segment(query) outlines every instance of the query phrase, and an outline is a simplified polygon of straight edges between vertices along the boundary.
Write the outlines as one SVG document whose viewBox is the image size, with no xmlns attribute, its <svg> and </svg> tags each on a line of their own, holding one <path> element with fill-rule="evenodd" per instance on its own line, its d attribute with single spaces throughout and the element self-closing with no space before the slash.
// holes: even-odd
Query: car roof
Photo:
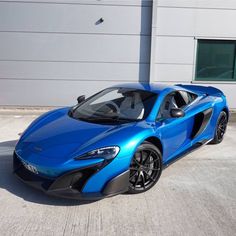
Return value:
<svg viewBox="0 0 236 236">
<path fill-rule="evenodd" d="M 148 91 L 159 94 L 164 90 L 166 89 L 175 90 L 179 87 L 178 86 L 172 85 L 163 84 L 157 83 L 153 84 L 155 83 L 125 83 L 121 84 L 120 84 L 112 86 L 113 87 L 119 87 L 126 88 L 139 89 L 143 90 Z"/>
</svg>

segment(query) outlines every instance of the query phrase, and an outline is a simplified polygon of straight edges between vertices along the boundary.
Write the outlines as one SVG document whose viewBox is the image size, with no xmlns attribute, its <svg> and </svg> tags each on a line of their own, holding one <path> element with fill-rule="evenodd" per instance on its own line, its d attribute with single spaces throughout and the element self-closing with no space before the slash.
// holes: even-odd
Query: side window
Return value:
<svg viewBox="0 0 236 236">
<path fill-rule="evenodd" d="M 196 99 L 197 95 L 195 95 L 195 94 L 184 91 L 179 91 L 177 92 L 181 95 L 179 97 L 180 103 L 178 107 L 181 108 L 186 105 L 190 104 L 192 102 Z"/>
<path fill-rule="evenodd" d="M 158 114 L 157 119 L 169 118 L 171 117 L 170 113 L 171 109 L 176 108 L 182 108 L 187 105 L 194 101 L 196 99 L 197 95 L 184 91 L 176 91 L 166 96 L 161 106 Z"/>
<path fill-rule="evenodd" d="M 182 91 L 177 91 L 174 96 L 176 102 L 177 108 L 182 108 L 188 104 L 188 96 L 186 92 Z"/>
<path fill-rule="evenodd" d="M 190 103 L 194 101 L 197 97 L 197 95 L 192 93 L 188 93 L 189 99 L 190 102 L 188 103 Z"/>
<path fill-rule="evenodd" d="M 172 93 L 166 96 L 161 105 L 157 118 L 158 119 L 170 118 L 171 117 L 170 113 L 171 109 L 176 108 L 178 108 L 178 105 L 176 104 L 175 95 L 176 97 L 176 92 L 175 92 L 173 93 Z"/>
</svg>

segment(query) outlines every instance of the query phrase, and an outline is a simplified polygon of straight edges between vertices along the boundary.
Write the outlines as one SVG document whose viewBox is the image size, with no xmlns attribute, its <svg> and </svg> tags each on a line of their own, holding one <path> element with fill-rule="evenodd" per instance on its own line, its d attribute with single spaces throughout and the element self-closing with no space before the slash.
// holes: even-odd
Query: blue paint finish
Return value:
<svg viewBox="0 0 236 236">
<path fill-rule="evenodd" d="M 163 148 L 163 164 L 171 160 L 176 156 L 189 148 L 197 142 L 207 139 L 208 140 L 213 138 L 217 119 L 222 109 L 228 109 L 225 96 L 220 90 L 201 86 L 187 85 L 171 86 L 165 85 L 143 84 L 132 84 L 118 85 L 114 87 L 123 87 L 140 89 L 159 94 L 158 97 L 150 113 L 146 119 L 138 122 L 134 122 L 115 125 L 108 125 L 91 123 L 73 119 L 68 114 L 69 108 L 67 107 L 48 112 L 35 120 L 25 131 L 19 141 L 16 147 L 16 152 L 21 159 L 34 166 L 38 169 L 40 175 L 55 178 L 69 171 L 86 167 L 94 164 L 104 162 L 102 158 L 82 160 L 73 159 L 98 148 L 112 146 L 119 146 L 120 150 L 117 156 L 107 165 L 90 178 L 83 189 L 83 193 L 101 192 L 107 182 L 129 168 L 130 162 L 138 146 L 145 140 L 150 137 L 156 137 L 161 141 Z M 164 120 L 158 121 L 156 119 L 159 109 L 166 95 L 176 90 L 182 90 L 194 93 L 198 96 L 192 103 L 184 108 L 185 116 L 181 118 L 169 118 Z M 193 128 L 195 115 L 209 108 L 213 108 L 213 113 L 205 129 L 200 135 L 191 140 L 191 133 Z"/>
</svg>

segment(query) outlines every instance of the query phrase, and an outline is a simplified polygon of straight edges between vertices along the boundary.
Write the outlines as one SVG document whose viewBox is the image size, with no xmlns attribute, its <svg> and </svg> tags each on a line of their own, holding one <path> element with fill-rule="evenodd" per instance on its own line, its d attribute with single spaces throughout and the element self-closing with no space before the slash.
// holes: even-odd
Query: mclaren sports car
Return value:
<svg viewBox="0 0 236 236">
<path fill-rule="evenodd" d="M 150 189 L 157 183 L 164 168 L 183 156 L 207 143 L 217 144 L 222 141 L 226 130 L 229 114 L 226 98 L 222 91 L 216 88 L 193 85 L 177 85 L 171 86 L 167 85 L 134 83 L 135 84 L 123 84 L 107 88 L 86 99 L 84 95 L 78 97 L 75 105 L 71 107 L 66 107 L 47 112 L 31 123 L 21 136 L 15 148 L 13 156 L 13 167 L 15 175 L 22 181 L 51 195 L 67 198 L 91 200 L 99 199 L 126 192 L 133 194 L 141 193 Z"/>
</svg>

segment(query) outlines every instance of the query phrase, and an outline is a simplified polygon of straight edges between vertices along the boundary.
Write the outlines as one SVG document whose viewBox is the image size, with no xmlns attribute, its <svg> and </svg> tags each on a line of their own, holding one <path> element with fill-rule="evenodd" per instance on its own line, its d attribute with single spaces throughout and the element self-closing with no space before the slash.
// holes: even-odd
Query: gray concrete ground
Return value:
<svg viewBox="0 0 236 236">
<path fill-rule="evenodd" d="M 36 118 L 36 115 L 14 115 L 0 114 L 0 235 L 75 235 L 148 235 L 236 235 L 236 124 L 230 124 L 224 142 L 219 145 L 207 145 L 172 165 L 164 171 L 157 185 L 148 192 L 137 195 L 121 195 L 90 203 L 49 197 L 19 182 L 12 174 L 12 154 L 18 134 L 23 131 L 32 120 Z"/>
</svg>

